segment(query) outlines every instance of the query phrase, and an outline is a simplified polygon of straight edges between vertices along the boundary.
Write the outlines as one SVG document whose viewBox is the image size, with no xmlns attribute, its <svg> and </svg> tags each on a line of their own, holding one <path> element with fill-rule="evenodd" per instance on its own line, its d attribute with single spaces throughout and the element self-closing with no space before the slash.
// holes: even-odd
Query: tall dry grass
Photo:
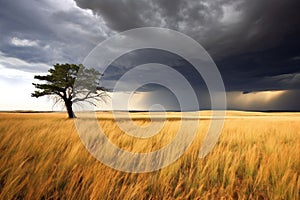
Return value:
<svg viewBox="0 0 300 200">
<path fill-rule="evenodd" d="M 202 121 L 196 138 L 185 154 L 177 161 L 171 165 L 156 172 L 139 174 L 121 172 L 110 168 L 102 164 L 90 155 L 81 142 L 73 121 L 65 118 L 65 114 L 18 114 L 0 113 L 0 199 L 222 199 L 300 199 L 300 119 L 298 114 L 286 116 L 271 114 L 265 117 L 258 113 L 247 118 L 247 113 L 230 112 L 219 141 L 211 153 L 203 159 L 198 158 L 198 154 L 205 131 L 209 125 L 209 121 Z M 113 120 L 106 118 L 100 121 L 111 140 L 116 144 L 125 149 L 140 152 L 152 151 L 165 145 L 171 140 L 178 126 L 178 120 L 168 120 L 160 134 L 148 140 L 136 140 L 123 134 L 117 127 Z M 136 117 L 136 123 L 142 125 L 150 122 Z"/>
</svg>

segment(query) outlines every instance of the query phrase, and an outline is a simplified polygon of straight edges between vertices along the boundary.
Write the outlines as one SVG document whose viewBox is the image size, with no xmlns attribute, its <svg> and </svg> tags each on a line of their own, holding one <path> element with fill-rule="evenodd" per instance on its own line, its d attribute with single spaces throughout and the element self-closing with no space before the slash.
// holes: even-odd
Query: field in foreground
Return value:
<svg viewBox="0 0 300 200">
<path fill-rule="evenodd" d="M 227 199 L 300 199 L 300 113 L 292 113 L 270 114 L 237 112 L 229 112 L 219 141 L 212 151 L 203 159 L 198 158 L 198 154 L 204 134 L 209 125 L 210 120 L 200 120 L 201 125 L 194 141 L 183 156 L 171 165 L 156 172 L 138 174 L 121 172 L 110 168 L 102 164 L 90 155 L 81 142 L 76 130 L 73 120 L 66 119 L 66 115 L 62 113 L 36 114 L 0 113 L 0 199 L 218 199 L 222 198 Z M 111 141 L 122 148 L 135 152 L 147 152 L 157 150 L 172 140 L 180 123 L 176 117 L 167 121 L 159 134 L 148 139 L 136 139 L 124 134 L 107 114 L 98 114 L 105 117 L 99 120 L 101 124 Z M 144 117 L 137 113 L 134 119 L 137 124 L 144 125 L 151 122 Z M 190 133 L 187 127 L 186 134 Z"/>
</svg>

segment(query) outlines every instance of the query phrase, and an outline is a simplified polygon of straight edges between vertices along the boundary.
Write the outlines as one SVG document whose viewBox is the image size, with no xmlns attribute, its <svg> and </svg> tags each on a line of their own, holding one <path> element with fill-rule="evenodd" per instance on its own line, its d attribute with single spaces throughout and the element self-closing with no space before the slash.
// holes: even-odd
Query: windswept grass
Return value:
<svg viewBox="0 0 300 200">
<path fill-rule="evenodd" d="M 284 115 L 274 114 L 263 115 L 257 112 L 249 118 L 247 113 L 237 112 L 228 112 L 230 117 L 226 121 L 220 140 L 210 154 L 203 159 L 198 158 L 198 154 L 204 134 L 209 124 L 209 120 L 202 120 L 195 140 L 185 154 L 177 161 L 171 165 L 156 172 L 139 174 L 127 173 L 112 169 L 102 164 L 90 155 L 81 142 L 76 130 L 73 120 L 66 119 L 64 114 L 18 114 L 0 113 L 0 199 L 222 199 L 300 199 L 300 115 L 296 113 L 292 114 L 286 113 Z M 136 140 L 122 133 L 108 114 L 102 114 L 106 116 L 100 122 L 108 136 L 114 143 L 127 150 L 138 152 L 146 152 L 156 150 L 167 144 L 173 137 L 179 125 L 178 120 L 174 119 L 167 121 L 161 132 L 148 140 Z M 150 120 L 140 119 L 136 115 L 135 122 L 140 125 L 147 124 Z"/>
</svg>

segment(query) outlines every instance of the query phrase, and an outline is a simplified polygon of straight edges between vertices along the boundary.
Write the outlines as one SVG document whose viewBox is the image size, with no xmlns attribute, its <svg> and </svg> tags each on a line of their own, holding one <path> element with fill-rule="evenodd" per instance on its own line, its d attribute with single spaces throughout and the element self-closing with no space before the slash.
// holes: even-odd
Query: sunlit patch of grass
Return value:
<svg viewBox="0 0 300 200">
<path fill-rule="evenodd" d="M 286 113 L 290 117 L 284 117 L 278 114 L 269 114 L 251 113 L 252 117 L 246 119 L 247 113 L 239 112 L 228 112 L 229 116 L 241 116 L 227 119 L 219 141 L 212 151 L 203 159 L 198 158 L 198 153 L 206 131 L 209 125 L 209 120 L 202 121 L 195 139 L 184 155 L 173 164 L 156 172 L 139 174 L 121 172 L 110 168 L 102 164 L 90 155 L 81 142 L 73 120 L 65 119 L 66 115 L 61 113 L 43 114 L 18 114 L 0 113 L 0 199 L 161 199 L 300 199 L 300 124 L 299 115 Z M 180 119 L 168 119 L 160 133 L 148 139 L 139 139 L 126 135 L 117 126 L 107 113 L 103 113 L 106 119 L 99 119 L 99 122 L 113 143 L 126 150 L 136 152 L 148 152 L 157 150 L 171 141 L 178 130 Z M 148 126 L 150 120 L 141 118 L 135 113 L 135 124 Z"/>
</svg>

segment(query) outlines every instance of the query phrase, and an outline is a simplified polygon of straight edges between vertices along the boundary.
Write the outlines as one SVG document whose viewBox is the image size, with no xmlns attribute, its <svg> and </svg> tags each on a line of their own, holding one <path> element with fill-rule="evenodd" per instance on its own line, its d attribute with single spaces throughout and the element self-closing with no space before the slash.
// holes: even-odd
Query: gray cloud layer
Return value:
<svg viewBox="0 0 300 200">
<path fill-rule="evenodd" d="M 100 17 L 97 17 L 90 12 L 79 8 L 71 1 L 67 4 L 62 1 L 51 1 L 43 0 L 39 1 L 29 0 L 25 1 L 21 0 L 14 0 L 10 1 L 0 1 L 0 49 L 2 53 L 10 57 L 15 57 L 30 62 L 43 62 L 51 65 L 57 62 L 71 62 L 76 63 L 81 62 L 84 57 L 97 43 L 105 38 L 110 32 Z M 11 42 L 15 38 L 22 40 L 35 41 L 37 45 L 33 46 L 18 46 Z"/>
</svg>

